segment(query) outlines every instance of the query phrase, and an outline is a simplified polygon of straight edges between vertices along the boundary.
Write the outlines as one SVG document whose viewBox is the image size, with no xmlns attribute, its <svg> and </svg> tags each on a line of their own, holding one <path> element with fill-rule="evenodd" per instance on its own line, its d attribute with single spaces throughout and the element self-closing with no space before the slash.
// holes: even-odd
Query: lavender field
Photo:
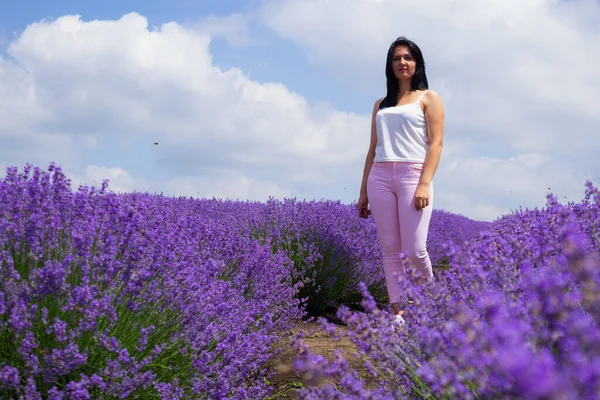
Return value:
<svg viewBox="0 0 600 400">
<path fill-rule="evenodd" d="M 487 224 L 435 209 L 428 244 L 435 269 L 436 281 L 422 287 L 408 279 L 403 282 L 409 306 L 406 325 L 398 332 L 392 330 L 374 221 L 358 218 L 353 206 L 331 201 L 270 200 L 264 203 L 168 197 L 145 193 L 113 194 L 107 186 L 74 188 L 58 166 L 8 168 L 0 186 L 0 398 L 47 399 L 137 398 L 142 399 L 268 399 L 273 393 L 269 363 L 278 353 L 282 341 L 297 350 L 294 367 L 307 383 L 296 393 L 302 399 L 479 399 L 502 398 L 543 399 L 596 399 L 600 390 L 600 194 L 589 182 L 586 197 L 577 203 L 559 204 L 551 195 L 543 210 L 521 210 Z M 359 349 L 372 379 L 364 382 L 348 363 L 355 355 L 339 353 L 332 361 L 310 351 L 299 334 L 291 334 L 298 321 L 313 316 L 332 337 L 346 335 Z M 344 331 L 322 317 L 334 315 L 348 326 Z"/>
</svg>

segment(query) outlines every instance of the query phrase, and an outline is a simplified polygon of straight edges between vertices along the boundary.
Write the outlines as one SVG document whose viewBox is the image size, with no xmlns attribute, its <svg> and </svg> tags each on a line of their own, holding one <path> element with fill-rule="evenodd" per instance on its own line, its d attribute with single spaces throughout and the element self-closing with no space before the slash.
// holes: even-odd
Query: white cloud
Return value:
<svg viewBox="0 0 600 400">
<path fill-rule="evenodd" d="M 220 16 L 212 15 L 203 19 L 198 23 L 197 28 L 199 31 L 207 33 L 213 38 L 218 37 L 224 38 L 228 45 L 235 48 L 236 47 L 245 46 L 252 43 L 249 26 L 248 25 L 250 16 L 246 14 L 237 13 L 224 16 Z"/>
<path fill-rule="evenodd" d="M 525 205 L 529 208 L 545 206 L 546 200 L 545 195 L 551 191 L 564 201 L 580 201 L 584 193 L 584 183 L 568 168 L 546 155 L 537 153 L 526 153 L 507 158 L 479 157 L 457 157 L 449 160 L 436 177 L 434 188 L 436 194 L 443 198 L 445 207 L 459 213 L 483 220 L 489 220 Z"/>
<path fill-rule="evenodd" d="M 279 0 L 265 2 L 261 15 L 264 22 L 276 32 L 306 48 L 313 60 L 337 73 L 353 76 L 352 82 L 367 81 L 377 93 L 384 89 L 384 69 L 387 47 L 396 36 L 404 35 L 414 39 L 424 51 L 432 86 L 444 94 L 448 91 L 448 119 L 453 123 L 483 130 L 471 129 L 472 138 L 482 139 L 482 134 L 511 141 L 510 146 L 522 150 L 556 150 L 557 145 L 580 140 L 582 150 L 587 148 L 585 132 L 570 132 L 568 138 L 550 129 L 559 121 L 582 119 L 599 123 L 600 117 L 597 106 L 600 102 L 600 77 L 595 67 L 600 61 L 600 32 L 593 26 L 577 23 L 594 12 L 600 19 L 600 5 L 596 2 L 559 2 L 547 0 L 472 1 L 462 0 L 451 2 L 428 0 L 411 3 L 394 0 L 335 0 L 327 1 Z M 571 18 L 564 18 L 565 11 L 571 12 Z"/>
<path fill-rule="evenodd" d="M 84 181 L 96 187 L 100 187 L 104 180 L 109 180 L 109 187 L 113 192 L 123 193 L 130 192 L 136 189 L 134 180 L 126 170 L 120 167 L 113 167 L 111 168 L 103 166 L 90 165 L 85 170 L 85 177 Z"/>
<path fill-rule="evenodd" d="M 265 201 L 270 197 L 280 198 L 291 197 L 292 194 L 290 190 L 271 182 L 260 181 L 243 175 L 233 175 L 231 176 L 216 178 L 208 177 L 202 178 L 187 176 L 176 177 L 168 181 L 165 186 L 165 190 L 175 196 L 185 196 L 199 198 L 217 198 L 239 200 Z"/>
<path fill-rule="evenodd" d="M 221 70 L 214 65 L 209 48 L 211 37 L 222 36 L 232 47 L 249 44 L 248 16 L 212 17 L 190 28 L 171 22 L 150 30 L 144 17 L 134 13 L 113 21 L 82 21 L 77 15 L 32 24 L 7 48 L 12 59 L 0 59 L 0 164 L 46 163 L 53 159 L 87 182 L 109 177 L 117 190 L 145 190 L 167 194 L 264 200 L 268 197 L 339 198 L 347 202 L 356 200 L 369 138 L 370 109 L 359 115 L 342 111 L 325 104 L 311 102 L 278 82 L 258 83 L 238 69 Z M 477 218 L 490 219 L 512 208 L 543 205 L 548 184 L 562 195 L 577 199 L 588 174 L 599 176 L 594 152 L 600 143 L 596 128 L 600 118 L 599 75 L 592 69 L 600 60 L 600 40 L 593 16 L 600 16 L 597 4 L 585 1 L 556 3 L 544 0 L 519 2 L 424 1 L 411 4 L 394 0 L 281 1 L 264 3 L 258 18 L 281 36 L 301 45 L 315 64 L 355 87 L 357 93 L 367 91 L 375 97 L 381 95 L 385 53 L 390 40 L 402 33 L 414 38 L 425 50 L 431 86 L 442 94 L 447 112 L 445 149 L 436 182 L 436 206 Z"/>
<path fill-rule="evenodd" d="M 582 193 L 586 177 L 600 178 L 596 152 L 600 145 L 598 126 L 600 122 L 600 76 L 596 67 L 600 62 L 600 32 L 596 23 L 600 18 L 600 3 L 593 1 L 510 0 L 505 2 L 460 0 L 451 2 L 427 0 L 412 3 L 394 0 L 344 0 L 316 1 L 292 0 L 264 0 L 260 14 L 261 20 L 275 32 L 305 49 L 309 59 L 320 68 L 326 68 L 338 79 L 372 94 L 374 100 L 385 92 L 384 66 L 387 47 L 397 36 L 404 35 L 416 41 L 425 54 L 430 87 L 441 94 L 446 108 L 445 148 L 439 174 L 438 204 L 448 209 L 464 211 L 466 215 L 491 217 L 497 211 L 512 208 L 516 203 L 508 198 L 492 196 L 501 187 L 512 187 L 520 193 L 518 200 L 526 207 L 543 205 L 549 181 L 553 189 L 575 200 Z"/>
<path fill-rule="evenodd" d="M 300 94 L 292 92 L 280 83 L 260 83 L 250 80 L 238 69 L 221 70 L 214 66 L 209 51 L 210 37 L 197 29 L 169 23 L 150 31 L 145 18 L 137 14 L 129 14 L 116 21 L 83 21 L 77 16 L 65 16 L 54 21 L 31 24 L 7 49 L 16 62 L 4 61 L 0 69 L 0 75 L 12 82 L 13 92 L 8 94 L 0 112 L 15 114 L 19 119 L 0 121 L 5 131 L 12 122 L 17 133 L 27 127 L 33 143 L 42 143 L 57 135 L 66 137 L 60 151 L 50 148 L 46 156 L 89 180 L 109 175 L 120 190 L 147 188 L 155 192 L 199 193 L 203 196 L 221 196 L 263 198 L 274 196 L 320 197 L 328 189 L 359 183 L 361 163 L 368 140 L 369 118 L 311 104 Z M 23 164 L 23 159 L 5 154 L 8 163 Z M 22 142 L 21 148 L 29 153 L 31 145 Z M 120 167 L 89 167 L 85 169 L 88 164 Z"/>
<path fill-rule="evenodd" d="M 35 106 L 38 94 L 35 83 L 26 71 L 13 63 L 5 60 L 0 55 L 0 139 L 2 143 L 0 147 L 0 159 L 3 164 L 8 165 L 18 160 L 18 165 L 23 165 L 27 162 L 31 161 L 47 163 L 51 161 L 46 155 L 51 153 L 67 162 L 73 160 L 72 155 L 67 149 L 71 146 L 73 141 L 71 137 L 59 129 L 44 135 L 38 135 L 34 120 L 44 120 L 48 115 L 48 111 Z"/>
</svg>

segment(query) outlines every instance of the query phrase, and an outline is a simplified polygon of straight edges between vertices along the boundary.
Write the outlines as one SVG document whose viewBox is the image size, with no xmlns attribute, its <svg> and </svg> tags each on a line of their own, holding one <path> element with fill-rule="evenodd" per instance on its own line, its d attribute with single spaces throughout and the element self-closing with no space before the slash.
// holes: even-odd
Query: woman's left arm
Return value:
<svg viewBox="0 0 600 400">
<path fill-rule="evenodd" d="M 438 166 L 441 155 L 443 145 L 444 127 L 444 109 L 441 98 L 437 92 L 429 90 L 423 98 L 424 111 L 427 125 L 427 133 L 430 146 L 424 164 L 424 166 L 415 196 L 415 206 L 418 210 L 428 206 L 430 202 L 430 186 Z"/>
</svg>

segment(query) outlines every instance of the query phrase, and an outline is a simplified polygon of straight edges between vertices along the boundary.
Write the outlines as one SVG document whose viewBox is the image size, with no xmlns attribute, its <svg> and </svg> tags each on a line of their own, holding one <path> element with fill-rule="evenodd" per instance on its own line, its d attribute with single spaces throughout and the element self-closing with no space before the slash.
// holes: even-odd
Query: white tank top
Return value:
<svg viewBox="0 0 600 400">
<path fill-rule="evenodd" d="M 394 161 L 399 162 L 424 162 L 426 154 L 429 148 L 429 144 L 427 136 L 427 127 L 424 113 L 421 108 L 420 103 L 427 90 L 414 102 L 394 107 L 388 107 L 377 111 L 376 116 L 376 125 L 377 141 L 374 162 Z"/>
</svg>

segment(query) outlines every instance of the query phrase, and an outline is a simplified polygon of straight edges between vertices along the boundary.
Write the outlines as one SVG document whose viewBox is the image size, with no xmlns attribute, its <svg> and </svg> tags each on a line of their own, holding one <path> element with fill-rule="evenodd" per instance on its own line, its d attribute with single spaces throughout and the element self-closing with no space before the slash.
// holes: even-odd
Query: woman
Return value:
<svg viewBox="0 0 600 400">
<path fill-rule="evenodd" d="M 411 262 L 420 276 L 418 280 L 422 283 L 433 278 L 432 265 L 427 251 L 426 244 L 433 203 L 433 178 L 438 166 L 443 145 L 444 109 L 440 97 L 435 91 L 429 90 L 422 53 L 417 44 L 401 36 L 390 45 L 386 63 L 387 93 L 385 97 L 376 101 L 372 112 L 371 139 L 366 159 L 357 208 L 361 217 L 367 218 L 372 211 L 382 251 L 385 278 L 391 305 L 395 315 L 394 325 L 404 324 L 403 309 L 400 302 L 401 292 L 397 279 L 405 274 L 399 253 L 406 251 Z"/>
</svg>

